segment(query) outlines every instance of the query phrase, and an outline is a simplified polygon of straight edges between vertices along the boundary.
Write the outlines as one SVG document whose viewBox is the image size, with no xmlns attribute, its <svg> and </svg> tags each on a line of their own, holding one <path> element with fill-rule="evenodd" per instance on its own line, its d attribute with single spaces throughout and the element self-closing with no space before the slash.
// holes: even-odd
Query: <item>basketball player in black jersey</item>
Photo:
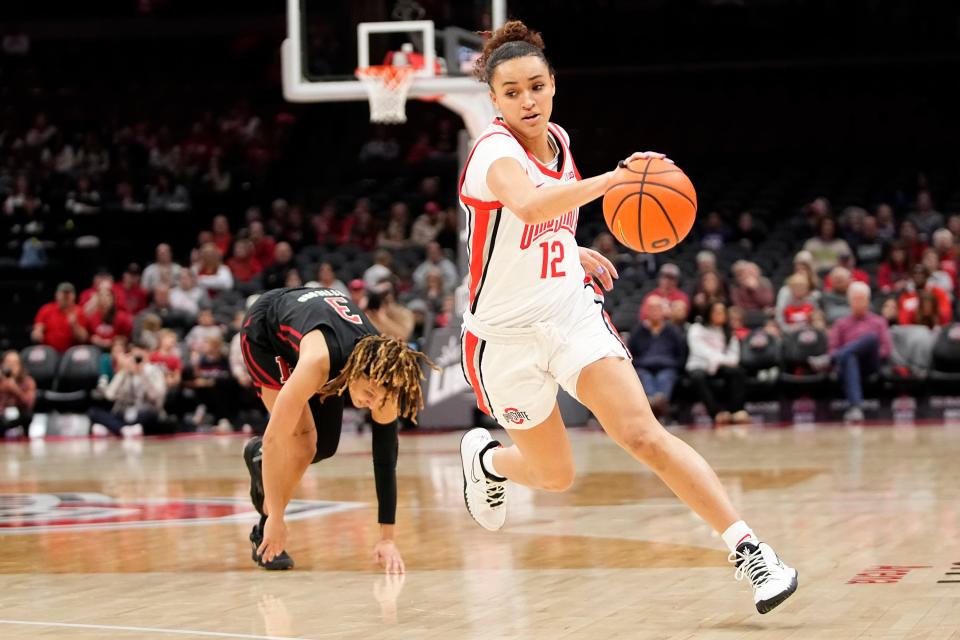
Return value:
<svg viewBox="0 0 960 640">
<path fill-rule="evenodd" d="M 403 573 L 405 569 L 394 539 L 396 501 L 397 417 L 415 418 L 422 405 L 422 363 L 433 366 L 423 354 L 412 350 L 402 341 L 380 335 L 346 294 L 334 289 L 295 288 L 270 290 L 259 297 L 246 314 L 241 331 L 241 345 L 245 365 L 271 415 L 264 436 L 251 439 L 244 448 L 244 458 L 251 476 L 251 500 L 262 518 L 250 533 L 253 559 L 263 568 L 274 570 L 292 569 L 294 562 L 286 552 L 287 533 L 283 512 L 308 465 L 335 455 L 341 434 L 344 391 L 348 391 L 354 406 L 371 410 L 374 469 L 381 535 L 373 557 L 389 573 Z"/>
</svg>

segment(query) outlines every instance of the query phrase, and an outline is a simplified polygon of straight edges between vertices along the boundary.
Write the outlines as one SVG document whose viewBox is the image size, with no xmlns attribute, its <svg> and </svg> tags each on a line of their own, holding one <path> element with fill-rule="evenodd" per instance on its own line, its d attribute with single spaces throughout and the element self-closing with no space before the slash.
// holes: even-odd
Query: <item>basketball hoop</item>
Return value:
<svg viewBox="0 0 960 640">
<path fill-rule="evenodd" d="M 400 67 L 388 65 L 380 65 L 358 68 L 356 72 L 356 76 L 362 85 L 368 96 L 370 107 L 370 121 L 376 123 L 397 124 L 406 122 L 405 105 L 408 92 L 414 78 L 415 69 L 411 67 Z"/>
</svg>

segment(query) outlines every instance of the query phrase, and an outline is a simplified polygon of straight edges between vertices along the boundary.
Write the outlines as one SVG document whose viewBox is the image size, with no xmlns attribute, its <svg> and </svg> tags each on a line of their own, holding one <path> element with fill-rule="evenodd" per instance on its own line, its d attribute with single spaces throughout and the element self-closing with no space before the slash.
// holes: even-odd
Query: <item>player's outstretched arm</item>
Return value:
<svg viewBox="0 0 960 640">
<path fill-rule="evenodd" d="M 603 195 L 608 187 L 614 171 L 607 172 L 594 177 L 574 182 L 537 188 L 529 178 L 521 164 L 513 158 L 502 157 L 491 164 L 486 177 L 488 187 L 498 200 L 517 215 L 524 223 L 533 224 L 548 221 L 573 209 L 584 205 Z M 663 154 L 652 152 L 640 152 L 632 154 L 625 162 L 645 158 L 665 158 Z"/>
<path fill-rule="evenodd" d="M 267 562 L 284 550 L 286 543 L 286 528 L 284 522 L 284 511 L 292 496 L 294 489 L 315 454 L 315 441 L 312 432 L 305 432 L 302 417 L 305 412 L 309 413 L 307 402 L 327 380 L 329 373 L 329 353 L 322 333 L 317 330 L 306 334 L 301 341 L 298 363 L 289 379 L 278 393 L 263 439 L 263 460 L 264 506 L 268 516 L 262 546 L 257 550 Z"/>
<path fill-rule="evenodd" d="M 395 542 L 395 522 L 397 498 L 397 489 L 396 468 L 398 456 L 398 430 L 397 419 L 399 415 L 396 399 L 390 398 L 381 406 L 371 407 L 371 416 L 373 420 L 372 436 L 373 458 L 375 481 L 378 504 L 378 521 L 380 525 L 380 539 L 374 549 L 374 561 L 388 573 L 401 574 L 405 572 L 404 562 Z"/>
</svg>

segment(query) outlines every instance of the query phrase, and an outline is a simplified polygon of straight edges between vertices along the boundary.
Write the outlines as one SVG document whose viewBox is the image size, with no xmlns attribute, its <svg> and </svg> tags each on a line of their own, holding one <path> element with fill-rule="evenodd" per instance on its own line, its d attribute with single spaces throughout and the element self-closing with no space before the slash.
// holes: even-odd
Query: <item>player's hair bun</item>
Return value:
<svg viewBox="0 0 960 640">
<path fill-rule="evenodd" d="M 520 20 L 510 20 L 501 27 L 490 34 L 483 47 L 482 53 L 475 63 L 474 74 L 480 81 L 489 83 L 497 66 L 506 60 L 529 55 L 533 55 L 541 58 L 549 68 L 549 63 L 543 53 L 545 46 L 541 33 L 531 29 Z"/>
</svg>

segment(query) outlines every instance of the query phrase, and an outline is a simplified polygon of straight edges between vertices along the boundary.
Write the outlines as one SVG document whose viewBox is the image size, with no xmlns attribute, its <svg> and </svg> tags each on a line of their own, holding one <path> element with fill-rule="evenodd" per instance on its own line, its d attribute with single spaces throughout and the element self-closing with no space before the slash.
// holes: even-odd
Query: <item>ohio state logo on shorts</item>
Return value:
<svg viewBox="0 0 960 640">
<path fill-rule="evenodd" d="M 520 425 L 530 418 L 526 412 L 513 408 L 506 408 L 503 415 L 504 419 L 510 423 Z"/>
<path fill-rule="evenodd" d="M 53 494 L 0 494 L 0 535 L 70 530 L 143 528 L 253 521 L 258 517 L 248 500 L 237 498 L 169 499 L 140 499 L 120 500 L 98 493 L 57 493 Z M 362 503 L 292 500 L 286 511 L 286 518 L 300 519 L 321 514 L 328 514 L 360 507 Z"/>
</svg>

